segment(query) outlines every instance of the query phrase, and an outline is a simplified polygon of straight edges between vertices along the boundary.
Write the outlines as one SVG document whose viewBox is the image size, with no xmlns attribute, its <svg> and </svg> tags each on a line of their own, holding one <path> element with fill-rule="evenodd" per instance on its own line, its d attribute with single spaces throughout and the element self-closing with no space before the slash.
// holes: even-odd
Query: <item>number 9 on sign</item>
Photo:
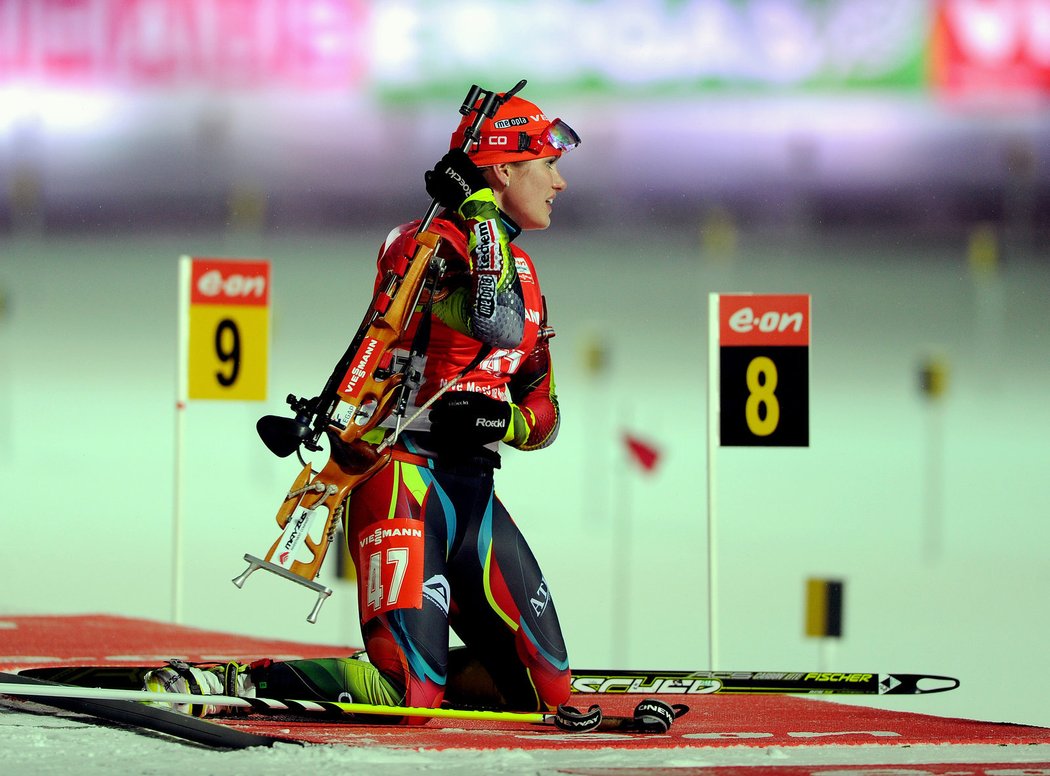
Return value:
<svg viewBox="0 0 1050 776">
<path fill-rule="evenodd" d="M 265 400 L 266 396 L 268 332 L 268 309 L 264 307 L 224 305 L 193 305 L 189 312 L 188 375 L 188 399 L 203 399 Z"/>
<path fill-rule="evenodd" d="M 236 383 L 240 369 L 240 333 L 235 322 L 227 317 L 219 322 L 215 336 L 215 350 L 220 362 L 228 364 L 229 369 L 225 373 L 221 370 L 216 372 L 216 378 L 221 386 L 230 387 Z"/>
</svg>

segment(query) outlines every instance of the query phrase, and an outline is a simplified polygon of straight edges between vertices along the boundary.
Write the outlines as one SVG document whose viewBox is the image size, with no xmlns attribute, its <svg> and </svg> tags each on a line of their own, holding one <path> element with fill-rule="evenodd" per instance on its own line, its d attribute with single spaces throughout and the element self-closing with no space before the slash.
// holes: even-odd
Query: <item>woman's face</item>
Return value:
<svg viewBox="0 0 1050 776">
<path fill-rule="evenodd" d="M 568 186 L 557 168 L 558 158 L 551 156 L 519 162 L 497 165 L 496 175 L 501 185 L 494 188 L 498 204 L 523 230 L 545 230 L 550 224 L 553 199 Z"/>
</svg>

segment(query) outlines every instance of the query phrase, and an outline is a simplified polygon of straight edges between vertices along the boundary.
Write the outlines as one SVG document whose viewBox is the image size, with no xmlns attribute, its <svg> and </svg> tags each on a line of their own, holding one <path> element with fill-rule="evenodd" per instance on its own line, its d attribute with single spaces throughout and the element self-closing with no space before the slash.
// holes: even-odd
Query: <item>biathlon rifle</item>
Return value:
<svg viewBox="0 0 1050 776">
<path fill-rule="evenodd" d="M 306 620 L 312 623 L 332 590 L 315 581 L 342 516 L 343 503 L 352 490 L 390 462 L 390 446 L 400 432 L 410 394 L 421 383 L 420 363 L 424 355 L 414 342 L 407 356 L 397 354 L 414 311 L 424 295 L 430 300 L 444 263 L 437 255 L 442 238 L 429 229 L 441 205 L 434 198 L 414 234 L 415 245 L 411 256 L 402 256 L 382 278 L 358 330 L 318 396 L 310 399 L 289 395 L 286 400 L 294 414 L 293 418 L 271 415 L 260 418 L 256 429 L 267 448 L 281 458 L 297 453 L 303 467 L 277 512 L 276 520 L 282 531 L 263 559 L 246 553 L 247 569 L 232 581 L 240 588 L 255 570 L 264 569 L 314 590 L 318 597 Z M 526 85 L 524 79 L 503 95 L 472 85 L 459 110 L 462 116 L 475 115 L 465 134 L 461 150 L 467 152 L 480 138 L 480 127 L 487 118 L 492 118 L 503 103 Z M 302 457 L 301 448 L 320 452 L 322 436 L 328 440 L 329 456 L 326 465 L 318 472 Z M 363 437 L 393 416 L 394 432 L 382 443 L 367 442 Z"/>
</svg>

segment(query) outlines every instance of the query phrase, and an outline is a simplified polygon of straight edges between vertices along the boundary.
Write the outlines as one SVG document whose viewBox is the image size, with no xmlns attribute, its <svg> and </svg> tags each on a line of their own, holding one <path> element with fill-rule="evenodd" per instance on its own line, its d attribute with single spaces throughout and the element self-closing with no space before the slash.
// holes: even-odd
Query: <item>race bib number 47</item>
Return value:
<svg viewBox="0 0 1050 776">
<path fill-rule="evenodd" d="M 359 585 L 360 611 L 363 622 L 385 612 L 400 609 L 422 607 L 424 545 L 423 523 L 419 520 L 396 518 L 375 522 L 358 539 L 357 553 Z"/>
</svg>

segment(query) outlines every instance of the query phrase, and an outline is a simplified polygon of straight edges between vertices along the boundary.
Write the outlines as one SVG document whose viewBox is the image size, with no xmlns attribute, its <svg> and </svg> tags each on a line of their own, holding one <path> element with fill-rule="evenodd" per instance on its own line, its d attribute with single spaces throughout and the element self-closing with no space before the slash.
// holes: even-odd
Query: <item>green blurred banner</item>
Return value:
<svg viewBox="0 0 1050 776">
<path fill-rule="evenodd" d="M 915 89 L 923 87 L 932 7 L 922 0 L 627 0 L 498 1 L 445 3 L 433 0 L 377 4 L 370 13 L 374 47 L 370 65 L 372 87 L 383 93 L 415 99 L 446 90 L 461 91 L 464 83 L 483 78 L 487 84 L 512 83 L 523 76 L 546 91 L 607 94 L 673 93 L 830 89 Z"/>
</svg>

